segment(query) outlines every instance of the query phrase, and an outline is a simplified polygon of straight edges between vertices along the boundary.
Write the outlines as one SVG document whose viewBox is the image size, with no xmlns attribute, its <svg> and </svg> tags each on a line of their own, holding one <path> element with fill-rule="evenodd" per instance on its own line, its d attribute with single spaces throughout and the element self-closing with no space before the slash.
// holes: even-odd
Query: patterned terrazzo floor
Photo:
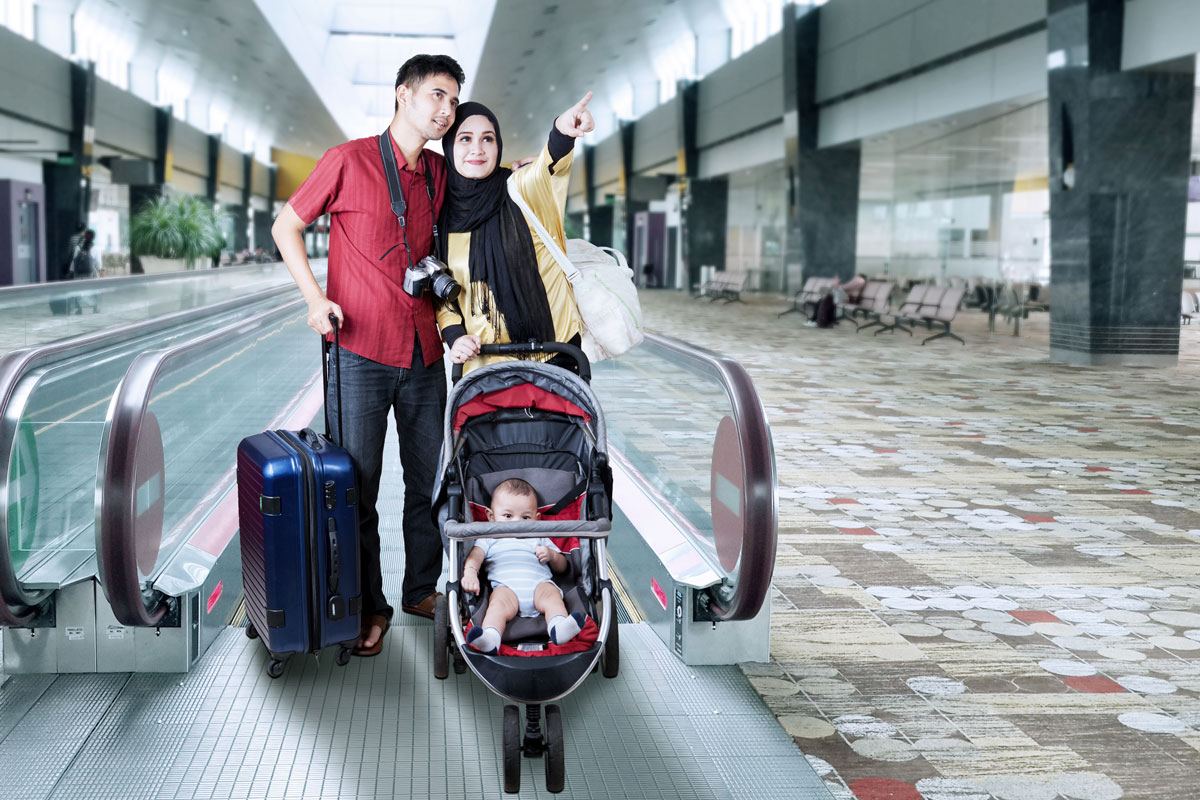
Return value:
<svg viewBox="0 0 1200 800">
<path fill-rule="evenodd" d="M 780 538 L 774 581 L 771 662 L 742 667 L 837 798 L 953 800 L 1168 799 L 1200 797 L 1200 605 L 1200 401 L 1200 326 L 1182 327 L 1180 366 L 1170 369 L 1079 368 L 1049 363 L 1045 313 L 1023 322 L 1019 338 L 1001 324 L 989 334 L 984 314 L 963 310 L 954 327 L 968 343 L 856 332 L 847 322 L 828 330 L 805 328 L 797 314 L 775 319 L 786 303 L 770 296 L 726 306 L 667 292 L 644 292 L 647 327 L 732 356 L 746 365 L 763 399 L 773 431 L 779 478 Z"/>
</svg>

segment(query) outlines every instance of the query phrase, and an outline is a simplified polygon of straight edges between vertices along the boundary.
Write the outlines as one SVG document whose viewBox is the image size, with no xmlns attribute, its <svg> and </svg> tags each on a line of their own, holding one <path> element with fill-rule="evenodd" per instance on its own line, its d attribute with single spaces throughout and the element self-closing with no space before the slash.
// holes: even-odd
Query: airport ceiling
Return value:
<svg viewBox="0 0 1200 800">
<path fill-rule="evenodd" d="M 203 130 L 212 132 L 208 114 L 228 116 L 227 140 L 242 150 L 248 141 L 266 142 L 290 151 L 319 155 L 328 144 L 343 139 L 341 128 L 310 83 L 298 77 L 295 62 L 255 2 L 246 0 L 39 0 L 39 5 L 51 5 L 105 28 L 106 38 L 129 49 L 131 74 L 142 71 L 153 81 L 161 68 L 186 89 L 190 121 Z"/>
<path fill-rule="evenodd" d="M 263 143 L 314 157 L 337 142 L 381 131 L 391 117 L 394 78 L 399 65 L 415 52 L 441 52 L 455 56 L 468 74 L 462 97 L 488 103 L 502 120 L 507 157 L 537 153 L 554 117 L 590 89 L 596 93 L 592 106 L 601 139 L 613 129 L 618 108 L 629 117 L 631 86 L 651 83 L 662 70 L 662 58 L 687 37 L 730 28 L 729 16 L 751 6 L 774 9 L 778 0 L 333 0 L 38 0 L 38 4 L 75 14 L 77 36 L 81 19 L 102 29 L 105 41 L 118 42 L 129 54 L 131 75 L 140 71 L 143 87 L 163 70 L 186 89 L 189 122 L 209 132 L 222 131 L 232 146 L 264 152 Z"/>
<path fill-rule="evenodd" d="M 718 0 L 607 0 L 598 3 L 579 0 L 501 0 L 493 18 L 469 97 L 490 106 L 500 119 L 507 158 L 535 155 L 544 143 L 554 118 L 591 90 L 595 96 L 590 106 L 598 126 L 594 138 L 603 138 L 615 128 L 615 115 L 629 116 L 629 86 L 656 81 L 664 55 L 678 49 L 682 38 L 729 29 L 728 11 L 738 3 Z"/>
</svg>

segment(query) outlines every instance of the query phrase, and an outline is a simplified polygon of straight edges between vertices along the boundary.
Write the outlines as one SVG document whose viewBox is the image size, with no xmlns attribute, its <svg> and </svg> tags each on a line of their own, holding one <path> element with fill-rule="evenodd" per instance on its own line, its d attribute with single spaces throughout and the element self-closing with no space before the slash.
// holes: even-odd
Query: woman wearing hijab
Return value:
<svg viewBox="0 0 1200 800">
<path fill-rule="evenodd" d="M 583 326 L 568 279 L 508 193 L 507 182 L 512 171 L 499 165 L 503 146 L 497 117 L 484 105 L 469 101 L 458 106 L 455 123 L 442 139 L 447 171 L 447 193 L 439 224 L 446 233 L 443 257 L 462 289 L 456 304 L 446 304 L 437 312 L 438 322 L 454 363 L 464 365 L 464 372 L 508 357 L 478 357 L 481 344 L 530 341 L 579 343 Z M 556 119 L 547 144 L 533 163 L 517 171 L 515 180 L 522 197 L 560 247 L 565 248 L 563 218 L 575 140 L 595 128 L 587 104 L 592 96 L 591 92 Z M 574 362 L 543 357 L 570 369 Z"/>
</svg>

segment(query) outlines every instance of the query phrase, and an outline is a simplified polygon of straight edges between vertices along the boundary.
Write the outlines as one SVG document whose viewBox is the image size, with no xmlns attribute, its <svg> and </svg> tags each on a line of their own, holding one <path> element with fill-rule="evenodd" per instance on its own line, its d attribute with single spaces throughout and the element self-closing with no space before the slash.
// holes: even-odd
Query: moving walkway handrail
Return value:
<svg viewBox="0 0 1200 800">
<path fill-rule="evenodd" d="M 0 356 L 0 467 L 5 473 L 0 480 L 0 544 L 0 626 L 21 627 L 29 624 L 40 614 L 39 610 L 54 590 L 29 592 L 19 583 L 12 556 L 8 509 L 12 501 L 10 494 L 13 488 L 7 478 L 19 435 L 20 415 L 10 407 L 20 381 L 30 370 L 78 353 L 116 344 L 210 316 L 214 316 L 279 295 L 294 292 L 294 284 L 289 283 L 251 295 L 234 298 L 199 308 L 188 309 L 113 329 L 107 329 L 10 352 Z"/>
<path fill-rule="evenodd" d="M 142 353 L 134 358 L 114 395 L 108 410 L 99 458 L 97 482 L 96 550 L 101 584 L 117 620 L 126 625 L 152 627 L 160 624 L 168 609 L 166 596 L 142 586 L 136 555 L 136 543 L 133 533 L 137 514 L 136 455 L 139 436 L 158 377 L 170 362 L 201 354 L 212 347 L 227 344 L 234 337 L 244 338 L 263 328 L 290 309 L 298 309 L 306 301 L 298 299 L 188 342 L 166 349 Z"/>
<path fill-rule="evenodd" d="M 117 288 L 129 284 L 141 285 L 170 280 L 203 280 L 207 275 L 216 278 L 223 278 L 233 274 L 252 273 L 265 267 L 275 267 L 282 264 L 279 260 L 259 263 L 222 267 L 218 269 L 183 270 L 171 272 L 161 272 L 54 281 L 5 287 L 0 287 L 0 304 L 25 295 L 34 295 L 38 300 L 40 295 L 67 294 L 79 291 L 88 291 L 100 288 Z"/>
<path fill-rule="evenodd" d="M 756 616 L 768 596 L 776 555 L 778 518 L 776 469 L 770 432 L 763 406 L 751 379 L 741 364 L 705 349 L 665 336 L 646 332 L 645 341 L 717 374 L 731 402 L 733 421 L 737 432 L 743 470 L 743 498 L 740 570 L 736 588 L 728 602 L 722 602 L 714 593 L 709 606 L 710 613 L 718 621 L 748 620 Z"/>
</svg>

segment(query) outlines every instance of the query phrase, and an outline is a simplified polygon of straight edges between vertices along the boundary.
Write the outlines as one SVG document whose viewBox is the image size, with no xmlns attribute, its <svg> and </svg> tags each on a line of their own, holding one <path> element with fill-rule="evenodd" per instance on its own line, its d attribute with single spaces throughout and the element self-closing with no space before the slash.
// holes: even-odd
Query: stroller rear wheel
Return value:
<svg viewBox="0 0 1200 800">
<path fill-rule="evenodd" d="M 558 705 L 552 704 L 545 707 L 545 731 L 546 749 L 544 754 L 547 788 L 550 793 L 557 793 L 563 791 L 565 784 L 565 758 L 563 732 L 561 717 L 561 710 Z"/>
<path fill-rule="evenodd" d="M 503 715 L 503 758 L 504 792 L 509 793 L 517 793 L 520 789 L 520 776 L 522 752 L 520 711 L 516 705 L 505 705 Z"/>
<path fill-rule="evenodd" d="M 449 622 L 448 601 L 444 595 L 440 595 L 436 598 L 433 624 L 434 628 L 434 676 L 438 679 L 444 679 L 448 676 L 449 666 Z"/>
</svg>

